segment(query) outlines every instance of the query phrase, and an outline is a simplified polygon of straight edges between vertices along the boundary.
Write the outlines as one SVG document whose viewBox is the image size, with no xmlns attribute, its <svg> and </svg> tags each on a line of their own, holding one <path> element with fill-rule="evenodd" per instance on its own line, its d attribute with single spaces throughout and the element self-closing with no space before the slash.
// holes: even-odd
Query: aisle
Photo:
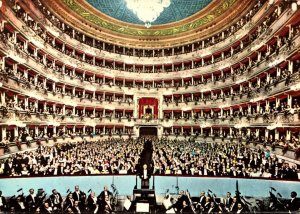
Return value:
<svg viewBox="0 0 300 214">
<path fill-rule="evenodd" d="M 140 158 L 141 158 L 140 161 L 141 159 L 140 163 L 142 167 L 145 163 L 148 167 L 148 169 L 151 169 L 153 167 L 152 162 L 152 156 L 153 150 L 152 141 L 150 140 L 146 140 L 144 144 L 144 148 L 142 152 Z"/>
</svg>

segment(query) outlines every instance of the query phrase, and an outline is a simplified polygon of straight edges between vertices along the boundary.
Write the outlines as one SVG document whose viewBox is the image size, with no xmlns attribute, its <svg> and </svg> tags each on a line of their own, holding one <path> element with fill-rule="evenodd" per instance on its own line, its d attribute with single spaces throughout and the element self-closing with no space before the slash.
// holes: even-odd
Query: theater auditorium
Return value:
<svg viewBox="0 0 300 214">
<path fill-rule="evenodd" d="M 300 0 L 0 0 L 0 213 L 150 213 L 154 214 L 175 213 L 203 214 L 208 213 L 300 213 Z"/>
</svg>

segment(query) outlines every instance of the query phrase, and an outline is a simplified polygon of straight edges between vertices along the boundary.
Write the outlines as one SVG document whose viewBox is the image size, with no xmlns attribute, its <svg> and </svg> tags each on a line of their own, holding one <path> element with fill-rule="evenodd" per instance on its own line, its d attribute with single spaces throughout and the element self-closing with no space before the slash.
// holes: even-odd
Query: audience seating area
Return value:
<svg viewBox="0 0 300 214">
<path fill-rule="evenodd" d="M 85 34 L 50 11 L 44 1 L 34 0 L 27 5 L 9 0 L 0 17 L 0 128 L 0 154 L 4 157 L 11 155 L 18 159 L 23 159 L 32 155 L 45 156 L 50 151 L 57 153 L 50 163 L 44 163 L 40 166 L 15 169 L 14 175 L 34 175 L 36 168 L 38 176 L 54 173 L 59 166 L 68 167 L 69 174 L 80 173 L 83 168 L 87 168 L 92 174 L 111 173 L 129 174 L 134 173 L 140 149 L 139 141 L 142 127 L 156 127 L 158 139 L 154 146 L 154 174 L 178 174 L 236 176 L 243 172 L 250 176 L 274 177 L 274 170 L 278 161 L 276 155 L 280 155 L 282 160 L 292 161 L 291 170 L 297 171 L 298 160 L 300 156 L 299 112 L 300 98 L 299 88 L 300 66 L 300 29 L 299 10 L 292 10 L 291 3 L 281 0 L 273 2 L 264 0 L 254 2 L 240 19 L 218 32 L 191 44 L 162 49 L 144 49 L 118 46 Z M 102 161 L 109 158 L 104 154 L 111 149 L 110 144 L 116 146 L 115 155 L 124 154 L 127 159 L 109 159 L 108 166 L 89 160 L 89 164 L 67 162 L 72 160 L 71 153 L 83 149 L 94 154 L 95 149 L 103 152 Z M 188 141 L 189 145 L 184 153 L 175 158 L 170 153 L 170 149 L 180 151 Z M 43 22 L 36 19 L 35 9 L 45 17 Z M 253 166 L 249 163 L 255 158 L 265 163 Z M 124 147 L 135 152 L 130 161 Z M 281 174 L 278 178 L 294 179 L 295 176 Z M 59 161 L 66 158 L 66 148 L 71 149 L 67 160 Z M 216 153 L 208 153 L 205 158 L 203 154 L 213 148 Z M 28 5 L 33 6 L 35 10 L 30 14 Z M 289 168 L 284 164 L 280 164 L 279 168 Z M 215 164 L 224 160 L 224 165 Z M 208 147 L 202 148 L 206 142 Z"/>
</svg>

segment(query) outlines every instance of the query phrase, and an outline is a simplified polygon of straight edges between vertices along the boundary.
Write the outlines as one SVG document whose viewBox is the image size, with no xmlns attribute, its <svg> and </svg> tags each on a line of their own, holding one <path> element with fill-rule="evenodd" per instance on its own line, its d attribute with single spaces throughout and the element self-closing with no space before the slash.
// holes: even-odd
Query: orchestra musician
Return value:
<svg viewBox="0 0 300 214">
<path fill-rule="evenodd" d="M 2 195 L 2 191 L 0 191 L 0 212 L 2 212 L 6 210 L 7 206 L 6 198 Z"/>
<path fill-rule="evenodd" d="M 297 197 L 297 194 L 294 190 L 292 193 L 291 191 L 291 198 L 288 202 L 286 207 L 287 207 L 290 213 L 297 213 L 298 210 L 299 212 L 300 207 L 300 203 Z"/>
<path fill-rule="evenodd" d="M 228 211 L 229 211 L 233 202 L 233 200 L 231 196 L 231 193 L 229 192 L 227 192 L 226 197 L 224 200 L 225 209 Z"/>
<path fill-rule="evenodd" d="M 75 190 L 72 195 L 72 196 L 74 200 L 74 201 L 78 201 L 79 202 L 79 206 L 81 210 L 84 210 L 85 206 L 86 198 L 86 194 L 82 191 L 80 190 L 78 185 L 75 186 Z"/>
<path fill-rule="evenodd" d="M 50 204 L 52 208 L 53 211 L 60 211 L 62 210 L 62 206 L 63 200 L 61 194 L 58 192 L 56 191 L 58 190 L 54 189 L 53 188 L 52 193 L 49 198 Z"/>
<path fill-rule="evenodd" d="M 110 201 L 109 197 L 107 196 L 105 196 L 105 199 L 103 205 L 102 203 L 101 211 L 103 211 L 103 213 L 112 213 L 113 211 Z"/>
<path fill-rule="evenodd" d="M 187 195 L 185 194 L 183 190 L 181 190 L 180 193 L 180 195 L 175 203 L 166 210 L 171 210 L 169 209 L 174 208 L 176 212 L 181 212 L 179 211 L 183 209 L 183 201 L 185 201 L 186 202 L 188 206 L 190 206 L 189 199 Z"/>
<path fill-rule="evenodd" d="M 70 192 L 64 202 L 64 211 L 72 210 L 72 209 L 74 205 L 74 201 L 72 193 Z"/>
<path fill-rule="evenodd" d="M 98 200 L 95 194 L 95 192 L 91 192 L 89 196 L 88 195 L 87 203 L 88 211 L 92 213 L 96 213 L 98 212 L 98 208 L 99 206 L 97 202 Z"/>
<path fill-rule="evenodd" d="M 196 204 L 196 210 L 198 211 L 202 211 L 204 210 L 204 206 L 206 202 L 206 198 L 205 193 L 203 190 L 200 194 L 199 202 Z"/>
<path fill-rule="evenodd" d="M 191 206 L 189 206 L 187 201 L 183 200 L 182 203 L 182 207 L 180 211 L 178 212 L 183 213 L 189 213 L 187 214 L 193 213 L 193 209 L 192 211 Z"/>
<path fill-rule="evenodd" d="M 34 212 L 36 208 L 36 201 L 37 199 L 35 195 L 34 194 L 34 189 L 32 188 L 30 189 L 29 190 L 29 195 L 26 197 L 25 202 L 27 209 L 28 212 Z"/>
</svg>

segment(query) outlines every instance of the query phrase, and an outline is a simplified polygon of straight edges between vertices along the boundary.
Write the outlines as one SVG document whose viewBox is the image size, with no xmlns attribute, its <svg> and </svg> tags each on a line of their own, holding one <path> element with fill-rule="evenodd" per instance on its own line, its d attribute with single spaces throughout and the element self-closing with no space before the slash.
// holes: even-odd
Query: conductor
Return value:
<svg viewBox="0 0 300 214">
<path fill-rule="evenodd" d="M 143 169 L 140 175 L 141 180 L 142 180 L 141 184 L 141 188 L 144 189 L 149 189 L 149 180 L 151 176 L 151 173 L 149 169 L 148 168 L 147 164 L 144 164 L 143 167 Z"/>
</svg>

